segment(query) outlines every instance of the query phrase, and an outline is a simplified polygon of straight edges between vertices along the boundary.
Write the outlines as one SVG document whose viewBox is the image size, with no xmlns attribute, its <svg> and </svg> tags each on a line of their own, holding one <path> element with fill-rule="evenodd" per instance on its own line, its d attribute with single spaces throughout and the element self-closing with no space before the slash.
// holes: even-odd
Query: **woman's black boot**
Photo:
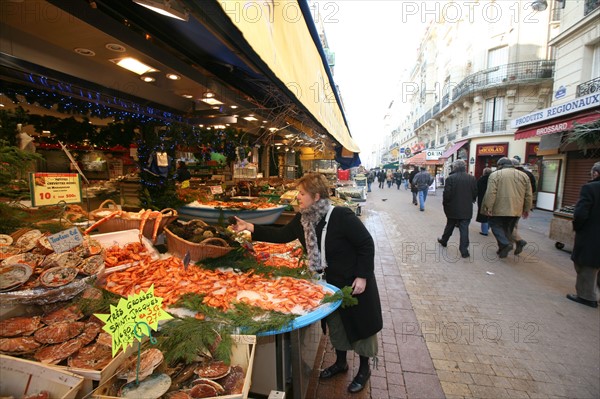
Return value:
<svg viewBox="0 0 600 399">
<path fill-rule="evenodd" d="M 348 392 L 353 393 L 361 392 L 364 388 L 371 375 L 369 364 L 369 357 L 360 356 L 360 364 L 358 372 L 352 382 L 348 387 Z"/>
<path fill-rule="evenodd" d="M 348 365 L 346 359 L 346 351 L 342 351 L 336 350 L 336 362 L 331 366 L 321 371 L 320 376 L 321 379 L 327 379 L 332 377 L 340 373 L 348 371 Z"/>
</svg>

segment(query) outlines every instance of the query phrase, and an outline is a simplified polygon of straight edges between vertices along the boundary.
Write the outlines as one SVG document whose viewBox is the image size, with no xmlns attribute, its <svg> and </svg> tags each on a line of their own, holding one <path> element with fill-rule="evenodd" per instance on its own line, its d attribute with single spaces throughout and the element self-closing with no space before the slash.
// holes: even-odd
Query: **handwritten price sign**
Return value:
<svg viewBox="0 0 600 399">
<path fill-rule="evenodd" d="M 103 330 L 109 333 L 112 337 L 112 355 L 114 357 L 121 347 L 124 351 L 129 346 L 133 344 L 135 338 L 139 341 L 142 340 L 134 334 L 134 329 L 137 322 L 144 322 L 148 324 L 152 330 L 157 331 L 159 320 L 165 320 L 172 319 L 172 316 L 165 312 L 162 308 L 162 298 L 154 296 L 154 284 L 145 293 L 142 289 L 139 293 L 128 297 L 127 299 L 121 298 L 116 306 L 110 306 L 110 314 L 94 314 L 105 323 Z"/>
</svg>

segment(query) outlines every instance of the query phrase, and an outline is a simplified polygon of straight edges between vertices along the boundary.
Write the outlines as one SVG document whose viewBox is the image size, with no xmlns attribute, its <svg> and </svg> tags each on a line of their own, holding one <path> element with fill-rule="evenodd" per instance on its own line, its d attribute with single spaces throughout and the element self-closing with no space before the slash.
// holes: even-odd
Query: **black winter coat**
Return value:
<svg viewBox="0 0 600 399">
<path fill-rule="evenodd" d="M 369 232 L 353 211 L 345 207 L 335 207 L 330 217 L 327 230 L 326 241 L 326 253 L 327 267 L 325 277 L 327 282 L 339 288 L 346 286 L 351 286 L 356 277 L 366 278 L 367 282 L 365 290 L 362 294 L 355 296 L 358 300 L 358 305 L 345 308 L 338 307 L 347 336 L 350 342 L 370 337 L 380 331 L 383 326 L 381 306 L 377 285 L 374 273 L 374 242 Z M 300 219 L 302 214 L 298 213 L 287 225 L 280 227 L 258 225 L 254 227 L 253 239 L 277 243 L 283 243 L 298 239 L 305 247 L 305 239 L 304 232 Z M 324 218 L 316 226 L 317 240 L 320 249 L 322 230 L 325 224 Z"/>
<path fill-rule="evenodd" d="M 446 217 L 450 219 L 471 219 L 473 214 L 473 204 L 477 198 L 477 183 L 475 178 L 464 171 L 451 172 L 445 182 L 443 197 L 443 206 Z"/>
<path fill-rule="evenodd" d="M 477 196 L 478 212 L 476 219 L 477 222 L 482 223 L 487 223 L 489 219 L 488 216 L 481 213 L 481 207 L 485 193 L 487 189 L 489 177 L 489 173 L 488 175 L 481 176 L 477 182 L 477 190 L 478 192 Z"/>
<path fill-rule="evenodd" d="M 575 207 L 573 225 L 575 232 L 575 240 L 571 258 L 576 265 L 587 267 L 596 268 L 600 268 L 600 245 L 598 245 L 598 237 L 600 237 L 600 177 L 595 179 L 581 188 L 579 199 Z"/>
</svg>

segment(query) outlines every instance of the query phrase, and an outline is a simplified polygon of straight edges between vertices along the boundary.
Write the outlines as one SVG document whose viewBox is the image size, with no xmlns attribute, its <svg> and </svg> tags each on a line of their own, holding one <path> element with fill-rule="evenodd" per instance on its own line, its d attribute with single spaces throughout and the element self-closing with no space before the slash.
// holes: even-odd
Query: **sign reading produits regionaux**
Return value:
<svg viewBox="0 0 600 399">
<path fill-rule="evenodd" d="M 32 206 L 56 205 L 61 202 L 70 203 L 78 203 L 82 201 L 81 184 L 81 180 L 79 175 L 74 173 L 30 173 L 30 187 Z"/>
<path fill-rule="evenodd" d="M 511 123 L 511 128 L 517 128 L 528 125 L 541 122 L 561 116 L 588 109 L 600 106 L 600 92 L 586 96 L 577 98 L 567 102 L 547 108 L 522 116 L 513 120 Z"/>
</svg>

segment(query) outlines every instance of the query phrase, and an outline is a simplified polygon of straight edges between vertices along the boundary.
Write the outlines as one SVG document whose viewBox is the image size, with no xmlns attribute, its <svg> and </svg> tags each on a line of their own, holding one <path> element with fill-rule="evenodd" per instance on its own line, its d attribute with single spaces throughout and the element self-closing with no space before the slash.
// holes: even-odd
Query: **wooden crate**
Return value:
<svg viewBox="0 0 600 399">
<path fill-rule="evenodd" d="M 232 349 L 231 364 L 241 366 L 245 372 L 245 378 L 242 393 L 234 395 L 224 395 L 208 399 L 247 399 L 249 394 L 251 383 L 256 344 L 256 336 L 241 335 L 232 336 L 234 343 Z M 100 386 L 88 397 L 92 399 L 115 399 L 118 397 L 108 396 L 116 378 L 114 376 L 105 383 Z"/>
<path fill-rule="evenodd" d="M 83 387 L 83 377 L 35 362 L 3 355 L 0 355 L 0 396 L 5 397 L 13 396 L 17 398 L 38 393 L 42 391 L 47 391 L 52 399 L 74 399 Z"/>
</svg>

